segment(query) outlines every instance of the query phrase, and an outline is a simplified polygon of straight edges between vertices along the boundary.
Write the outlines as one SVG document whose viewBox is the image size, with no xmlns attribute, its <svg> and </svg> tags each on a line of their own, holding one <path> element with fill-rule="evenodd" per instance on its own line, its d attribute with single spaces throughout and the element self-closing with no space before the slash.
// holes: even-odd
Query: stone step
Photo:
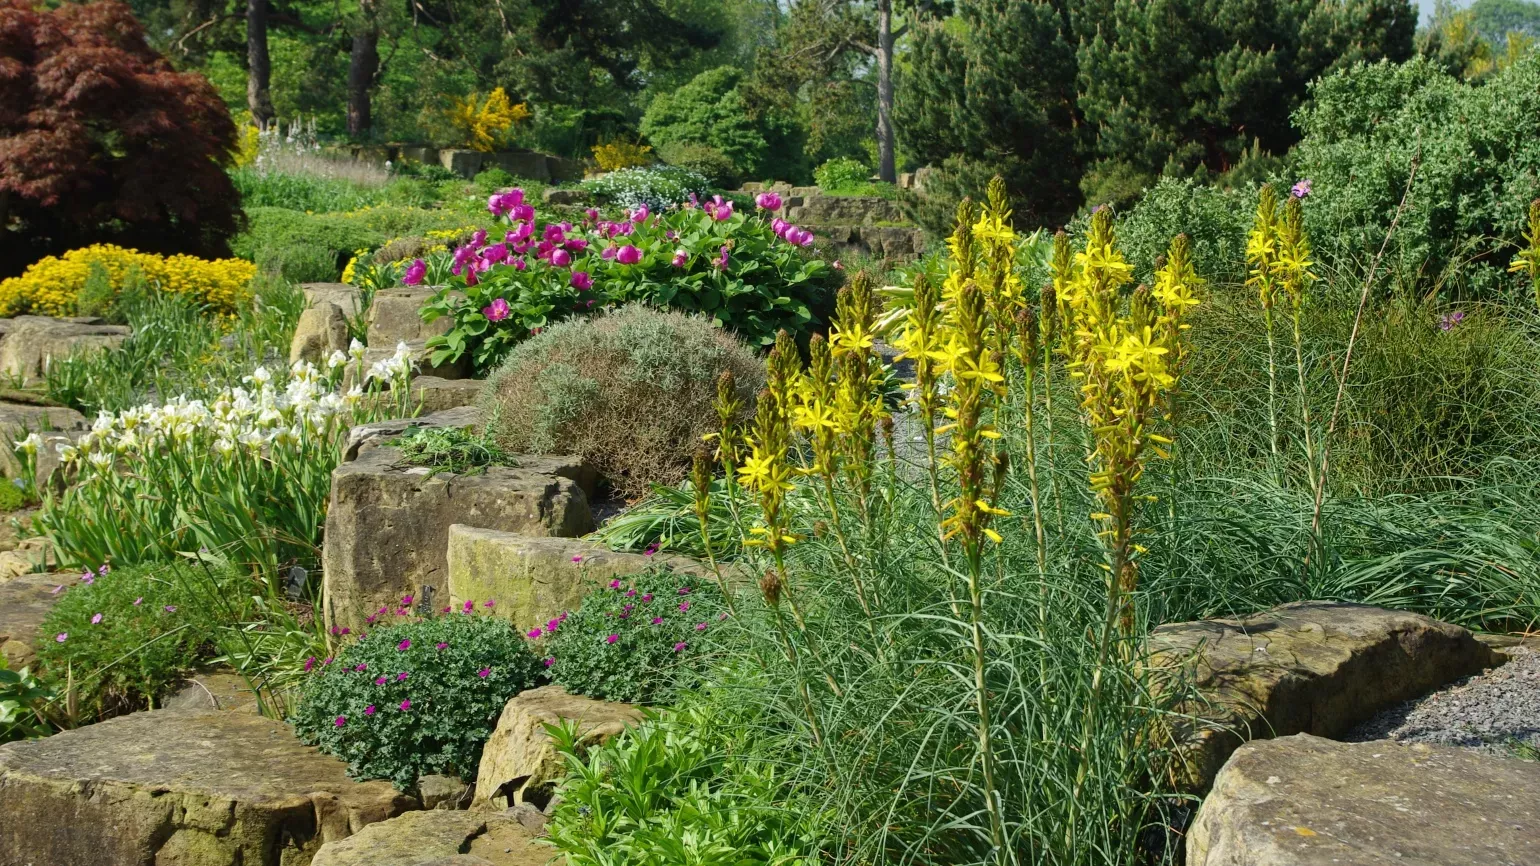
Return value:
<svg viewBox="0 0 1540 866">
<path fill-rule="evenodd" d="M 344 839 L 371 824 L 416 808 L 416 801 L 396 791 L 387 781 L 355 782 L 347 777 L 345 763 L 301 744 L 283 723 L 251 714 L 215 711 L 157 711 L 136 713 L 45 738 L 0 745 L 0 863 L 51 866 L 110 864 L 117 866 L 305 866 L 324 843 Z"/>
<path fill-rule="evenodd" d="M 1251 743 L 1238 749 L 1220 771 L 1187 836 L 1187 866 L 1379 866 L 1392 863 L 1422 866 L 1517 866 L 1540 863 L 1540 763 L 1485 755 L 1461 749 L 1380 741 L 1344 744 L 1304 734 Z"/>
</svg>

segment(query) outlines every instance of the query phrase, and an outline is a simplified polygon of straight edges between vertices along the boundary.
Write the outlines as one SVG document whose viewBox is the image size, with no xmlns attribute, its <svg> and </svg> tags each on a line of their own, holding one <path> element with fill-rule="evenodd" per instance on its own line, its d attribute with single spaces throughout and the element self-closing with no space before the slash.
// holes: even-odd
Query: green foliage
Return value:
<svg viewBox="0 0 1540 866">
<path fill-rule="evenodd" d="M 253 303 L 241 307 L 232 319 L 217 319 L 185 297 L 161 292 L 145 292 L 139 284 L 128 284 L 113 305 L 114 310 L 133 331 L 119 348 L 54 359 L 45 372 L 45 392 L 50 399 L 92 415 L 102 411 L 118 412 L 160 395 L 182 395 L 198 400 L 237 383 L 258 364 L 286 355 L 292 333 L 305 303 L 303 293 L 290 283 L 258 277 Z"/>
<path fill-rule="evenodd" d="M 739 171 L 731 159 L 720 150 L 710 145 L 694 141 L 672 141 L 657 148 L 657 156 L 670 166 L 688 170 L 697 173 L 717 186 L 730 187 L 737 181 Z M 705 184 L 701 184 L 701 191 L 705 191 Z"/>
<path fill-rule="evenodd" d="M 155 562 L 87 573 L 77 578 L 63 578 L 69 586 L 39 627 L 38 658 L 41 677 L 59 694 L 70 690 L 79 708 L 77 721 L 101 718 L 155 706 L 165 692 L 215 655 L 219 627 L 231 623 L 228 610 L 200 603 L 209 592 L 198 584 L 213 584 L 212 593 L 238 599 L 245 594 L 241 578 L 233 573 L 175 562 Z"/>
<path fill-rule="evenodd" d="M 659 210 L 689 201 L 692 193 L 698 197 L 706 195 L 710 188 L 707 178 L 692 166 L 681 165 L 626 169 L 610 172 L 600 177 L 584 181 L 582 185 L 587 192 L 601 200 L 629 210 L 645 205 L 654 210 Z"/>
<path fill-rule="evenodd" d="M 54 698 L 53 693 L 47 688 L 26 667 L 18 671 L 11 671 L 4 656 L 0 654 L 0 744 L 16 740 L 46 736 L 52 732 L 52 727 L 41 709 Z"/>
<path fill-rule="evenodd" d="M 1117 227 L 1119 241 L 1140 280 L 1148 282 L 1153 279 L 1155 258 L 1166 253 L 1171 238 L 1184 231 L 1191 240 L 1195 269 L 1205 278 L 1218 283 L 1241 283 L 1245 277 L 1245 249 L 1249 215 L 1254 208 L 1255 194 L 1250 191 L 1226 190 L 1189 179 L 1162 178 L 1139 199 L 1134 208 L 1120 218 Z"/>
<path fill-rule="evenodd" d="M 652 101 L 642 119 L 640 130 L 659 151 L 674 144 L 687 142 L 712 147 L 732 165 L 731 185 L 746 177 L 792 177 L 798 173 L 801 150 L 795 125 L 777 112 L 765 109 L 753 110 L 740 88 L 744 78 L 743 70 L 725 66 L 703 72 L 671 94 L 661 94 Z"/>
<path fill-rule="evenodd" d="M 1384 64 L 1360 66 L 1322 79 L 1312 87 L 1312 102 L 1295 117 L 1305 136 L 1295 152 L 1296 172 L 1315 184 L 1305 218 L 1319 255 L 1340 269 L 1361 273 L 1383 244 L 1411 176 L 1413 159 L 1419 159 L 1415 181 L 1383 262 L 1393 278 L 1379 283 L 1419 294 L 1442 292 L 1446 297 L 1499 298 L 1517 290 L 1520 282 L 1504 272 L 1525 221 L 1526 206 L 1540 191 L 1533 167 L 1540 162 L 1540 57 L 1531 56 L 1490 76 L 1481 86 L 1460 83 L 1421 58 L 1399 66 Z"/>
<path fill-rule="evenodd" d="M 871 174 L 870 168 L 856 160 L 843 157 L 829 160 L 814 171 L 815 182 L 824 192 L 835 192 L 854 187 L 865 185 Z"/>
<path fill-rule="evenodd" d="M 691 482 L 687 480 L 678 486 L 655 485 L 648 496 L 604 523 L 591 537 L 609 549 L 624 551 L 664 550 L 702 559 L 706 559 L 707 554 L 701 534 L 700 520 L 695 510 L 695 499 Z M 714 556 L 730 559 L 739 553 L 741 539 L 730 523 L 731 510 L 734 506 L 742 513 L 754 513 L 759 506 L 738 487 L 730 488 L 737 501 L 729 501 L 729 488 L 721 477 L 713 480 L 709 494 L 711 549 Z"/>
<path fill-rule="evenodd" d="M 509 622 L 490 616 L 448 614 L 379 628 L 346 646 L 335 659 L 309 659 L 306 667 L 313 667 L 300 703 L 290 721 L 302 741 L 348 762 L 350 775 L 358 779 L 389 779 L 401 790 L 412 790 L 422 774 L 445 774 L 474 780 L 484 745 L 508 699 L 539 682 L 541 665 Z M 411 598 L 403 600 L 403 610 L 411 606 Z"/>
<path fill-rule="evenodd" d="M 619 493 L 635 496 L 646 492 L 652 484 L 682 480 L 703 434 L 713 429 L 717 379 L 724 371 L 733 373 L 739 398 L 750 406 L 764 376 L 753 352 L 702 317 L 659 311 L 635 303 L 594 319 L 576 320 L 555 325 L 516 347 L 486 385 L 482 400 L 489 418 L 488 433 L 500 446 L 515 453 L 553 453 L 582 455 Z"/>
<path fill-rule="evenodd" d="M 428 467 L 433 470 L 431 474 L 446 472 L 463 475 L 473 475 L 485 472 L 486 467 L 494 465 L 517 466 L 517 456 L 503 451 L 482 432 L 456 427 L 426 427 L 413 429 L 391 443 L 400 449 L 403 461 L 412 465 Z"/>
<path fill-rule="evenodd" d="M 719 591 L 698 576 L 684 575 L 661 568 L 628 580 L 616 580 L 586 596 L 576 611 L 566 613 L 546 624 L 538 651 L 555 660 L 549 672 L 569 693 L 629 703 L 671 704 L 679 689 L 694 687 L 700 680 L 706 643 L 728 616 Z"/>
<path fill-rule="evenodd" d="M 422 235 L 429 231 L 455 229 L 486 222 L 483 199 L 478 213 L 448 208 L 427 209 L 410 205 L 367 205 L 356 211 L 307 213 L 287 208 L 257 207 L 248 209 L 248 228 L 231 243 L 236 255 L 255 262 L 262 271 L 275 273 L 293 282 L 336 282 L 348 260 L 360 250 L 372 250 L 395 238 Z"/>
<path fill-rule="evenodd" d="M 34 497 L 30 496 L 27 489 L 23 486 L 20 478 L 10 482 L 0 482 L 0 513 L 12 512 L 24 507 L 34 501 Z"/>
<path fill-rule="evenodd" d="M 654 718 L 584 755 L 575 728 L 552 727 L 551 734 L 572 770 L 549 826 L 549 838 L 573 866 L 813 866 L 827 816 L 803 811 L 801 802 L 788 802 L 785 780 L 774 762 L 746 756 L 743 742 L 754 721 L 721 711 L 690 707 Z"/>
</svg>

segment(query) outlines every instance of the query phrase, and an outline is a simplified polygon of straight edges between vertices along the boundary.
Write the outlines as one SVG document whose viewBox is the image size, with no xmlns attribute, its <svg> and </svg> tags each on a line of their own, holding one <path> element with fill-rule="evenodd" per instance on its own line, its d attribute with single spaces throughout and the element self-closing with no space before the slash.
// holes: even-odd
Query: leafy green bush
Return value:
<svg viewBox="0 0 1540 866">
<path fill-rule="evenodd" d="M 304 212 L 287 208 L 258 206 L 247 208 L 248 227 L 232 241 L 232 248 L 237 256 L 253 261 L 261 270 L 277 273 L 294 282 L 336 281 L 348 259 L 361 249 L 373 249 L 388 240 L 383 233 L 363 226 L 357 221 L 337 214 Z"/>
<path fill-rule="evenodd" d="M 572 866 L 676 866 L 685 862 L 699 866 L 813 866 L 830 815 L 790 796 L 789 786 L 774 764 L 745 754 L 744 735 L 758 727 L 751 718 L 728 719 L 723 712 L 690 707 L 650 720 L 584 755 L 571 728 L 555 732 L 557 747 L 566 757 L 572 769 L 548 828 L 550 838 Z"/>
<path fill-rule="evenodd" d="M 47 736 L 51 731 L 51 726 L 41 708 L 55 697 L 27 668 L 17 671 L 10 670 L 4 656 L 0 654 L 0 744 L 19 739 Z"/>
<path fill-rule="evenodd" d="M 1147 282 L 1153 279 L 1155 258 L 1166 253 L 1173 237 L 1185 232 L 1191 240 L 1195 268 L 1204 278 L 1217 283 L 1239 283 L 1245 279 L 1245 246 L 1256 196 L 1252 191 L 1225 190 L 1189 179 L 1163 178 L 1141 197 L 1135 207 L 1120 219 L 1117 228 L 1119 241 L 1136 270 L 1139 279 Z"/>
<path fill-rule="evenodd" d="M 829 160 L 814 171 L 815 184 L 828 193 L 866 184 L 871 174 L 870 168 L 851 158 L 841 157 Z"/>
<path fill-rule="evenodd" d="M 724 66 L 702 72 L 675 92 L 660 94 L 650 103 L 641 123 L 640 130 L 654 146 L 661 149 L 684 142 L 709 146 L 719 152 L 734 167 L 734 181 L 747 177 L 772 177 L 789 178 L 806 171 L 800 164 L 803 148 L 797 139 L 800 133 L 795 123 L 771 111 L 752 111 L 740 87 L 746 73 L 734 67 Z"/>
<path fill-rule="evenodd" d="M 220 626 L 236 621 L 237 610 L 206 604 L 208 597 L 244 598 L 239 577 L 230 572 L 179 563 L 152 563 L 111 569 L 106 566 L 72 580 L 41 625 L 38 650 L 39 674 L 60 693 L 67 685 L 74 690 L 82 718 L 95 719 L 155 706 L 164 693 L 214 654 Z"/>
<path fill-rule="evenodd" d="M 516 465 L 517 456 L 506 453 L 488 438 L 485 433 L 457 427 L 426 427 L 411 430 L 391 443 L 400 450 L 403 461 L 412 465 L 429 467 L 433 474 L 444 471 L 465 475 L 479 474 L 492 465 Z"/>
<path fill-rule="evenodd" d="M 750 406 L 764 376 L 753 352 L 704 318 L 654 310 L 636 303 L 599 317 L 557 324 L 515 348 L 488 382 L 481 398 L 489 420 L 488 432 L 500 446 L 511 452 L 577 454 L 589 461 L 613 487 L 628 497 L 645 493 L 653 484 L 675 482 L 683 478 L 702 436 L 714 428 L 717 379 L 726 370 L 733 374 L 740 398 Z"/>
<path fill-rule="evenodd" d="M 689 201 L 692 194 L 698 197 L 706 195 L 710 188 L 707 178 L 690 166 L 676 165 L 642 168 L 622 169 L 583 182 L 583 188 L 600 199 L 629 210 L 644 206 L 657 210 Z"/>
<path fill-rule="evenodd" d="M 670 704 L 678 689 L 691 687 L 699 680 L 703 646 L 708 633 L 727 616 L 719 591 L 699 578 L 660 568 L 624 582 L 617 580 L 585 597 L 578 609 L 546 624 L 539 650 L 552 659 L 551 676 L 570 693 L 630 703 Z"/>
<path fill-rule="evenodd" d="M 230 176 L 240 194 L 244 209 L 273 207 L 306 212 L 347 211 L 388 201 L 387 188 L 373 184 L 362 184 L 339 178 L 326 178 L 310 174 L 295 174 L 261 170 L 251 167 L 232 169 Z"/>
<path fill-rule="evenodd" d="M 306 662 L 314 667 L 297 710 L 290 720 L 301 740 L 348 762 L 351 776 L 361 779 L 389 779 L 401 790 L 412 790 L 422 774 L 445 774 L 474 779 L 483 747 L 508 699 L 539 682 L 543 669 L 522 636 L 505 619 L 458 613 L 378 628 L 343 649 L 337 658 Z"/>
<path fill-rule="evenodd" d="M 687 141 L 675 141 L 659 147 L 657 151 L 658 157 L 670 166 L 691 170 L 699 174 L 714 184 L 724 187 L 734 186 L 738 180 L 737 169 L 732 160 L 716 148 L 699 142 Z"/>
<path fill-rule="evenodd" d="M 1383 243 L 1407 186 L 1414 158 L 1420 159 L 1407 202 L 1383 263 L 1400 282 L 1443 291 L 1453 297 L 1499 297 L 1512 290 L 1515 280 L 1504 272 L 1524 222 L 1527 205 L 1540 191 L 1534 168 L 1540 161 L 1540 55 L 1531 54 L 1476 85 L 1459 82 L 1420 57 L 1403 65 L 1361 65 L 1326 77 L 1311 86 L 1312 101 L 1295 116 L 1305 136 L 1294 152 L 1297 175 L 1312 180 L 1312 191 L 1304 216 L 1318 255 L 1336 266 L 1362 273 Z"/>
</svg>

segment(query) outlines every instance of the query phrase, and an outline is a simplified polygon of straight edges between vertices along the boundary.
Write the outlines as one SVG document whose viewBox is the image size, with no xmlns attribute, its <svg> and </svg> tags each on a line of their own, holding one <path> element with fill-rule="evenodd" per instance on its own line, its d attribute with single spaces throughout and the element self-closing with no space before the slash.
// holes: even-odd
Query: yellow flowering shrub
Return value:
<svg viewBox="0 0 1540 866">
<path fill-rule="evenodd" d="M 490 152 L 502 144 L 513 125 L 529 116 L 529 112 L 523 103 L 512 104 L 503 88 L 497 87 L 482 101 L 475 92 L 466 98 L 452 97 L 451 107 L 446 111 L 448 123 L 456 132 L 459 142 L 477 151 Z"/>
<path fill-rule="evenodd" d="M 136 269 L 148 283 L 161 291 L 190 297 L 221 312 L 230 312 L 250 298 L 250 284 L 257 271 L 253 263 L 238 259 L 205 260 L 185 255 L 162 256 L 106 244 L 100 244 L 71 251 L 59 257 L 49 256 L 33 264 L 20 276 L 0 281 L 0 315 L 11 316 L 26 313 L 57 316 L 70 316 L 76 313 L 78 296 L 85 285 L 93 264 L 100 264 L 105 270 L 114 289 L 120 289 L 130 272 Z"/>
<path fill-rule="evenodd" d="M 596 164 L 601 171 L 613 171 L 650 164 L 651 160 L 649 155 L 652 149 L 649 145 L 617 139 L 596 145 L 591 148 Z"/>
</svg>

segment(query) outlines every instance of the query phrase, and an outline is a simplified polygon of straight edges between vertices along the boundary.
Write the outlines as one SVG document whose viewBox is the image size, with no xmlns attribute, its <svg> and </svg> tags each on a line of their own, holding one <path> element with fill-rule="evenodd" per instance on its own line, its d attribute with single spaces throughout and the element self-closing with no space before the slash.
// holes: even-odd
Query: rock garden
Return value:
<svg viewBox="0 0 1540 866">
<path fill-rule="evenodd" d="M 402 80 L 355 69 L 344 136 L 260 118 L 264 59 L 251 55 L 252 133 L 237 131 L 221 98 L 229 57 L 188 73 L 152 48 L 138 10 L 111 2 L 38 9 L 0 0 L 0 84 L 63 113 L 122 124 L 94 171 L 161 178 L 185 162 L 186 191 L 91 214 L 11 181 L 49 161 L 16 159 L 14 119 L 0 105 L 0 234 L 37 242 L 0 288 L 0 866 L 1158 866 L 1516 866 L 1540 860 L 1540 199 L 1531 203 L 1534 139 L 1493 131 L 1492 94 L 1531 100 L 1540 64 L 1521 47 L 1456 81 L 1441 41 L 1408 62 L 1314 73 L 1288 156 L 1251 149 L 1217 181 L 1169 153 L 1161 179 L 1107 156 L 1066 194 L 1045 157 L 1090 159 L 1047 115 L 1008 126 L 1028 150 L 974 142 L 1024 100 L 971 32 L 996 17 L 1038 27 L 1027 8 L 881 11 L 858 62 L 808 34 L 866 37 L 793 2 L 776 38 L 824 47 L 781 54 L 761 45 L 754 74 L 710 56 L 682 73 L 661 52 L 591 67 L 663 81 L 628 114 L 488 89 L 420 110 L 431 144 L 366 135 L 372 88 L 385 126 L 404 129 Z M 1401 153 L 1425 100 L 1460 105 L 1467 138 Z M 853 82 L 875 85 L 873 159 L 839 137 Z M 556 26 L 571 53 L 593 27 L 616 52 L 659 37 L 574 17 Z M 369 16 L 367 3 L 347 62 L 402 69 Z M 154 122 L 215 143 L 195 157 L 164 152 L 123 106 Z M 257 14 L 309 38 L 320 13 L 285 6 Z M 1092 89 L 1068 98 L 1109 143 L 1114 125 Z M 53 89 L 86 53 L 121 73 Z M 892 103 L 894 39 L 905 39 L 897 80 L 928 104 Z M 323 57 L 280 45 L 280 75 Z M 770 71 L 828 89 L 766 89 Z M 1083 76 L 1115 77 L 1083 46 Z M 500 24 L 508 40 L 526 24 L 510 6 Z M 212 218 L 219 188 L 240 206 Z M 441 65 L 465 47 L 424 48 Z"/>
</svg>

